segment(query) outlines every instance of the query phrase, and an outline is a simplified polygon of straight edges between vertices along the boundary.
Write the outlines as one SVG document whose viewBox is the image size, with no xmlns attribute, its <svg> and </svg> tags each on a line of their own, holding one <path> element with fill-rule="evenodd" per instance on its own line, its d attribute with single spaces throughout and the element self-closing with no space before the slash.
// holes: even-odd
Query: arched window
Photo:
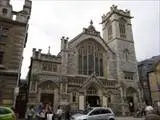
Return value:
<svg viewBox="0 0 160 120">
<path fill-rule="evenodd" d="M 98 76 L 103 76 L 103 51 L 104 51 L 102 47 L 100 45 L 93 41 L 89 40 L 90 41 L 86 41 L 82 43 L 78 46 L 78 70 L 79 74 L 90 75 L 93 73 L 94 73 Z"/>
<path fill-rule="evenodd" d="M 112 38 L 112 24 L 110 20 L 107 24 L 108 32 L 108 40 L 111 40 Z"/>
<path fill-rule="evenodd" d="M 127 49 L 126 48 L 123 52 L 125 61 L 128 61 L 129 57 L 129 50 Z"/>
<path fill-rule="evenodd" d="M 87 90 L 87 95 L 92 95 L 90 96 L 94 95 L 97 95 L 97 91 L 95 87 L 94 86 L 90 86 Z"/>
<path fill-rule="evenodd" d="M 2 12 L 4 16 L 5 15 L 6 15 L 8 11 L 6 8 L 3 8 Z"/>
<path fill-rule="evenodd" d="M 119 21 L 119 27 L 120 33 L 120 37 L 125 38 L 126 36 L 126 26 L 125 28 L 126 20 L 124 18 L 120 18 Z"/>
<path fill-rule="evenodd" d="M 72 95 L 72 102 L 76 102 L 76 92 L 73 92 Z"/>
</svg>

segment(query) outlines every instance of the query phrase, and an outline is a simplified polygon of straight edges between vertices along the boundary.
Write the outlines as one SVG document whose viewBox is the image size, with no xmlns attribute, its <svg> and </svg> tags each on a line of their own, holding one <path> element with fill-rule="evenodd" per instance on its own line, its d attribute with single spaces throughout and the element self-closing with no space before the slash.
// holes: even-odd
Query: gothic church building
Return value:
<svg viewBox="0 0 160 120">
<path fill-rule="evenodd" d="M 124 11 L 119 9 L 113 5 L 108 13 L 102 16 L 102 29 L 103 37 L 100 36 L 100 32 L 95 30 L 92 20 L 88 28 L 84 28 L 82 32 L 74 38 L 70 40 L 66 37 L 61 37 L 61 49 L 58 55 L 51 55 L 50 52 L 47 54 L 41 53 L 41 49 L 36 50 L 34 47 L 33 54 L 31 58 L 31 62 L 29 74 L 29 81 L 30 85 L 29 96 L 29 104 L 36 104 L 41 102 L 45 103 L 49 103 L 53 104 L 55 109 L 59 105 L 65 105 L 70 104 L 72 110 L 83 110 L 86 106 L 86 104 L 90 104 L 90 106 L 108 106 L 112 108 L 115 112 L 128 112 L 128 107 L 132 112 L 137 108 L 137 103 L 141 102 L 141 94 L 139 90 L 138 83 L 137 63 L 136 59 L 135 52 L 132 29 L 130 11 L 126 10 Z M 129 103 L 132 103 L 132 106 L 129 106 Z"/>
</svg>

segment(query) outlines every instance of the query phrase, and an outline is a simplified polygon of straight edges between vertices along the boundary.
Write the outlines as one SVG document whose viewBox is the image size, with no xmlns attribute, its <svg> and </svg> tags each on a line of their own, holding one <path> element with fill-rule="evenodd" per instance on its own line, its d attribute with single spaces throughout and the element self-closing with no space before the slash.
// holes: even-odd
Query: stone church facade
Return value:
<svg viewBox="0 0 160 120">
<path fill-rule="evenodd" d="M 70 40 L 66 37 L 61 37 L 61 49 L 58 55 L 51 55 L 49 50 L 48 54 L 41 53 L 41 49 L 36 50 L 34 47 L 33 54 L 31 58 L 31 62 L 29 74 L 29 81 L 30 85 L 29 96 L 29 104 L 36 104 L 41 102 L 45 103 L 49 103 L 53 104 L 55 109 L 59 105 L 66 105 L 70 103 L 72 110 L 81 110 L 85 109 L 86 105 L 90 103 L 90 106 L 107 106 L 112 108 L 116 112 L 123 112 L 124 116 L 128 111 L 128 109 L 133 112 L 137 107 L 137 103 L 141 103 L 141 94 L 139 90 L 138 83 L 137 61 L 136 60 L 134 44 L 132 31 L 130 11 L 126 10 L 124 11 L 119 9 L 113 5 L 108 13 L 102 16 L 102 31 L 103 37 L 100 36 L 100 32 L 95 29 L 91 20 L 90 24 L 88 28 L 84 28 L 82 32 L 74 38 Z M 132 106 L 128 105 L 132 103 Z"/>
<path fill-rule="evenodd" d="M 13 11 L 12 6 L 10 3 L 10 0 L 0 0 L 0 105 L 15 105 L 15 98 L 14 89 L 18 86 L 21 73 L 21 69 L 23 57 L 23 50 L 25 47 L 27 41 L 28 31 L 29 24 L 28 23 L 30 17 L 31 11 L 32 2 L 29 0 L 25 0 L 25 2 L 21 11 Z"/>
</svg>

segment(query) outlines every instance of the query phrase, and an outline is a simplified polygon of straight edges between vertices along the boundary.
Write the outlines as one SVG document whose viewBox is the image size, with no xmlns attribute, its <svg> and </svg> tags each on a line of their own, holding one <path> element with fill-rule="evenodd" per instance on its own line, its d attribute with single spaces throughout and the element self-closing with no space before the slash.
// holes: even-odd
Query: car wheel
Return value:
<svg viewBox="0 0 160 120">
<path fill-rule="evenodd" d="M 108 120 L 116 120 L 112 118 L 110 119 Z"/>
</svg>

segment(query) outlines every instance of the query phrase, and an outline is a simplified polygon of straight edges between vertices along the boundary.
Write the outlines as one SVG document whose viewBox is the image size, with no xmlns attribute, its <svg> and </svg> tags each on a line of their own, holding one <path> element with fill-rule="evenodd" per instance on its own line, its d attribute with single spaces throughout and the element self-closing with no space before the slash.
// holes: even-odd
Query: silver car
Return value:
<svg viewBox="0 0 160 120">
<path fill-rule="evenodd" d="M 94 107 L 96 108 L 90 108 L 86 109 L 83 113 L 78 113 L 71 116 L 71 120 L 115 120 L 115 116 L 113 112 L 110 108 L 98 107 Z"/>
</svg>

